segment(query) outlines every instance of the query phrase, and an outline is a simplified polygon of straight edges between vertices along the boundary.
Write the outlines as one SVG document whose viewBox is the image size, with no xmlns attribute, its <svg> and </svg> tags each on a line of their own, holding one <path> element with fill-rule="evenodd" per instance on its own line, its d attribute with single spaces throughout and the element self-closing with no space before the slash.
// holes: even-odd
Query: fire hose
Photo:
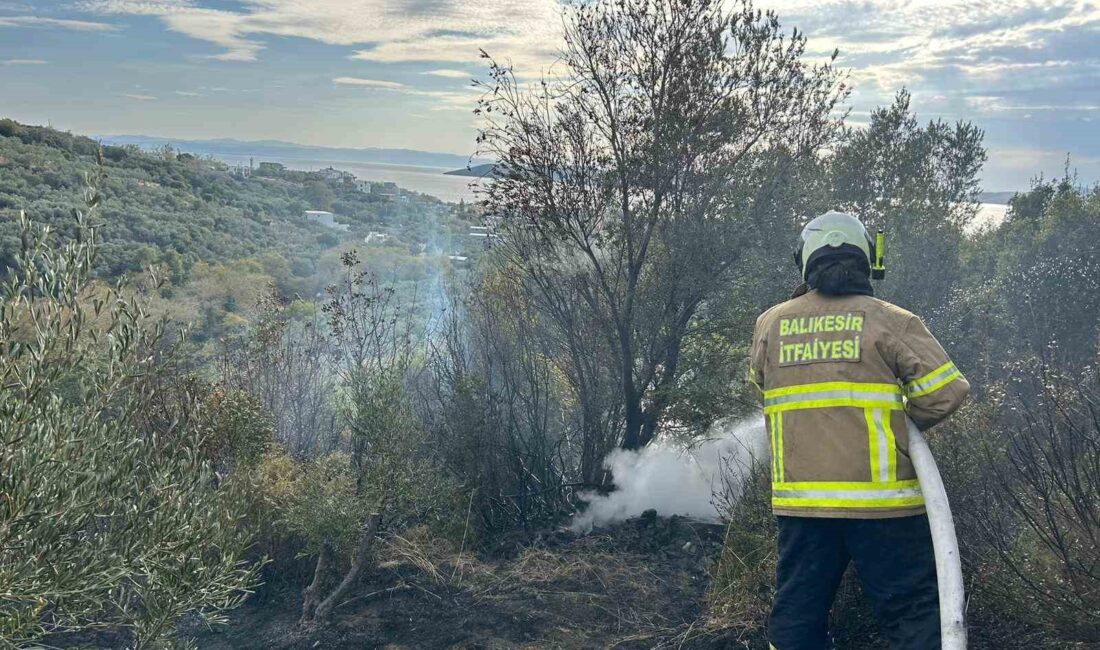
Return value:
<svg viewBox="0 0 1100 650">
<path fill-rule="evenodd" d="M 926 440 L 912 420 L 907 418 L 909 456 L 915 469 L 923 494 L 933 542 L 938 584 L 942 650 L 965 650 L 967 646 L 967 633 L 965 623 L 965 598 L 960 556 L 956 534 L 948 500 L 939 470 Z"/>
</svg>

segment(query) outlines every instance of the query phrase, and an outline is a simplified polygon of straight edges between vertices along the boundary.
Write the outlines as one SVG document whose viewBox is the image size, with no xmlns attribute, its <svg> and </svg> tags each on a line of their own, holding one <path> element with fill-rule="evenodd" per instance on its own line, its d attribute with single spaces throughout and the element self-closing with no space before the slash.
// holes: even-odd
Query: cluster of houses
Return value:
<svg viewBox="0 0 1100 650">
<path fill-rule="evenodd" d="M 488 245 L 493 240 L 500 239 L 500 236 L 494 232 L 490 226 L 470 226 L 468 235 L 473 238 L 484 239 Z"/>
<path fill-rule="evenodd" d="M 316 172 L 323 178 L 330 181 L 352 183 L 357 191 L 389 201 L 408 203 L 411 198 L 407 195 L 402 193 L 395 182 L 385 182 L 381 183 L 358 179 L 351 173 L 336 169 L 330 166 Z M 250 158 L 248 165 L 238 164 L 231 169 L 232 173 L 241 177 L 249 177 L 255 174 L 269 176 L 278 176 L 287 171 L 286 165 L 274 162 L 260 162 L 257 167 Z M 304 219 L 335 230 L 345 232 L 349 231 L 349 225 L 336 222 L 334 212 L 318 210 L 306 210 L 303 214 Z M 481 240 L 488 246 L 500 237 L 490 225 L 470 226 L 467 235 L 472 238 Z M 367 244 L 384 244 L 393 236 L 379 231 L 370 231 L 362 240 Z M 450 262 L 464 266 L 469 260 L 468 255 L 452 254 L 447 256 Z M 426 252 L 427 244 L 420 244 L 420 253 Z"/>
<path fill-rule="evenodd" d="M 334 168 L 330 166 L 315 172 L 326 180 L 353 184 L 357 191 L 377 197 L 383 200 L 409 204 L 411 199 L 408 195 L 402 194 L 396 183 L 392 182 L 379 183 L 356 178 L 352 173 Z M 248 164 L 238 163 L 228 169 L 233 175 L 243 178 L 247 178 L 254 175 L 269 176 L 282 176 L 288 169 L 284 164 L 275 162 L 260 162 L 257 166 L 251 157 Z"/>
<path fill-rule="evenodd" d="M 493 241 L 500 239 L 499 235 L 493 232 L 491 226 L 470 226 L 467 236 L 475 239 L 482 240 L 487 248 Z M 378 231 L 370 231 L 363 239 L 364 244 L 384 244 L 392 238 L 391 234 Z M 469 256 L 457 253 L 447 255 L 447 259 L 452 263 L 464 267 L 470 260 Z M 427 253 L 428 244 L 421 243 L 417 246 L 419 255 Z"/>
</svg>

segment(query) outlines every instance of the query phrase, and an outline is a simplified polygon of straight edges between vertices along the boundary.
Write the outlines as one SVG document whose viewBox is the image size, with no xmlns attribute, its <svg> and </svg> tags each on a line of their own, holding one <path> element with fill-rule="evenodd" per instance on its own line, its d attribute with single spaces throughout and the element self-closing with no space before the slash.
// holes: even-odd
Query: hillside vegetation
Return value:
<svg viewBox="0 0 1100 650">
<path fill-rule="evenodd" d="M 470 212 L 414 192 L 384 188 L 381 183 L 356 184 L 351 176 L 326 177 L 323 173 L 293 171 L 261 162 L 253 173 L 245 174 L 211 158 L 201 158 L 166 147 L 150 152 L 131 146 L 102 146 L 89 138 L 0 118 L 0 269 L 11 267 L 22 242 L 17 216 L 22 210 L 63 237 L 74 237 L 71 210 L 82 207 L 82 195 L 89 175 L 95 175 L 102 204 L 96 215 L 98 250 L 92 275 L 102 281 L 139 277 L 152 268 L 162 282 L 154 306 L 182 322 L 192 322 L 194 338 L 204 340 L 225 335 L 246 320 L 270 284 L 283 296 L 317 296 L 341 269 L 341 255 L 357 246 L 365 250 L 364 261 L 409 295 L 435 281 L 453 254 L 478 256 L 484 247 L 467 236 Z M 305 210 L 331 210 L 347 229 L 345 233 L 304 219 Z M 363 240 L 370 232 L 381 233 L 368 247 Z"/>
<path fill-rule="evenodd" d="M 920 314 L 973 385 L 973 400 L 929 435 L 955 511 L 968 589 L 972 648 L 991 650 L 1089 648 L 1100 642 L 1100 194 L 1067 172 L 1011 197 L 1005 222 L 972 232 L 986 152 L 975 124 L 917 120 L 904 88 L 858 129 L 837 118 L 849 92 L 833 62 L 807 62 L 802 38 L 783 36 L 776 16 L 711 0 L 624 0 L 574 4 L 565 11 L 566 46 L 557 77 L 531 89 L 492 58 L 480 115 L 482 155 L 501 163 L 477 206 L 453 206 L 404 192 L 384 200 L 344 179 L 268 167 L 244 179 L 214 162 L 177 153 L 103 147 L 77 136 L 0 120 L 0 462 L 0 647 L 118 648 L 603 647 L 766 648 L 767 614 L 774 586 L 775 540 L 768 459 L 729 457 L 713 496 L 717 526 L 639 511 L 583 536 L 566 528 L 592 495 L 617 488 L 604 460 L 612 451 L 699 442 L 758 412 L 758 393 L 744 378 L 754 319 L 798 285 L 790 248 L 807 216 L 846 209 L 888 235 L 888 275 L 875 294 Z M 884 648 L 854 576 L 846 577 L 832 614 L 834 648 Z M 347 232 L 304 221 L 307 208 L 330 209 Z"/>
</svg>

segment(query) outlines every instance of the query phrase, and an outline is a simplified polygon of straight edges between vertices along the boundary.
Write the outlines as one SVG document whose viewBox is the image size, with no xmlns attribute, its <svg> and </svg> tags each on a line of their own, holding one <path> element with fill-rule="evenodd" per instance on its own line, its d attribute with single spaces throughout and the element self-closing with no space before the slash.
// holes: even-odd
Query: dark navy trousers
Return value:
<svg viewBox="0 0 1100 650">
<path fill-rule="evenodd" d="M 939 606 L 934 555 L 927 517 L 921 515 L 898 518 L 870 519 L 817 518 L 778 516 L 777 592 L 769 621 L 769 640 L 776 650 L 826 650 L 828 615 L 837 589 L 849 562 L 854 562 L 863 591 L 870 600 L 876 619 L 892 650 L 938 650 L 940 646 Z"/>
</svg>

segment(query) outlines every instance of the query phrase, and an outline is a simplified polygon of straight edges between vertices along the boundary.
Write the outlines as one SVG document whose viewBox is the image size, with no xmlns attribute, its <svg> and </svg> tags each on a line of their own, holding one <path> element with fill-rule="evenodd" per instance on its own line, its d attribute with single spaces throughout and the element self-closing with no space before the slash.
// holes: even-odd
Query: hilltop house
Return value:
<svg viewBox="0 0 1100 650">
<path fill-rule="evenodd" d="M 336 223 L 332 212 L 324 211 L 308 210 L 303 213 L 303 217 L 309 221 L 334 229 L 344 231 L 348 231 L 349 225 Z"/>
<path fill-rule="evenodd" d="M 288 170 L 283 164 L 275 162 L 260 162 L 255 171 L 256 174 L 261 176 L 278 177 L 283 175 Z"/>
<path fill-rule="evenodd" d="M 323 169 L 318 172 L 325 180 L 339 181 L 350 180 L 354 179 L 354 176 L 348 172 L 336 169 L 331 166 Z"/>
<path fill-rule="evenodd" d="M 475 238 L 480 238 L 488 240 L 498 239 L 501 237 L 493 232 L 491 227 L 486 226 L 482 226 L 470 225 L 468 236 Z"/>
</svg>

